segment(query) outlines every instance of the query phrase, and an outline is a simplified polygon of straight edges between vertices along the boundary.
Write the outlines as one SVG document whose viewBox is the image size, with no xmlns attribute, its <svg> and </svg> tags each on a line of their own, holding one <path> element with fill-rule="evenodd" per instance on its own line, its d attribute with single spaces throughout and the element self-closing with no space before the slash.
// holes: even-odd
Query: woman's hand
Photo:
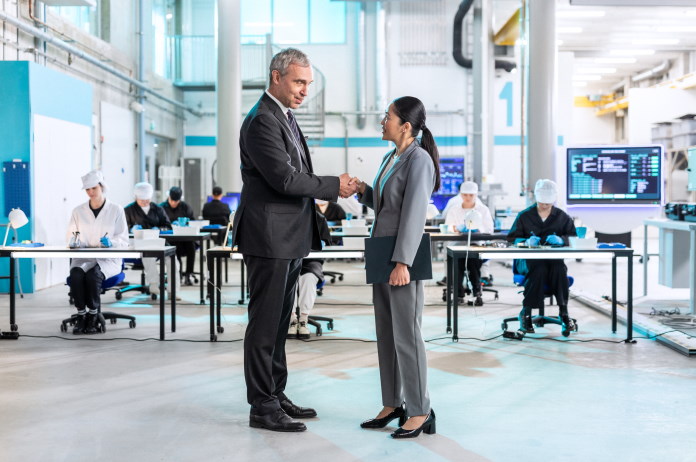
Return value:
<svg viewBox="0 0 696 462">
<path fill-rule="evenodd" d="M 410 274 L 408 270 L 408 266 L 405 264 L 397 262 L 395 267 L 391 272 L 389 280 L 389 284 L 393 286 L 402 286 L 406 285 L 410 283 Z"/>
<path fill-rule="evenodd" d="M 353 182 L 357 184 L 357 192 L 362 195 L 365 191 L 366 185 L 366 183 L 362 181 L 358 178 L 357 177 L 353 177 L 350 182 Z"/>
</svg>

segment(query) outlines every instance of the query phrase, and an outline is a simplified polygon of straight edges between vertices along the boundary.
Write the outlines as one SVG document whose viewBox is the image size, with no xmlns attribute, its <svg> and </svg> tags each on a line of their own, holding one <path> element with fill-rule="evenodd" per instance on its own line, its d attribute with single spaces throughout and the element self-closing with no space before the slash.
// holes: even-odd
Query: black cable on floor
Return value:
<svg viewBox="0 0 696 462">
<path fill-rule="evenodd" d="M 174 339 L 167 339 L 161 340 L 157 338 L 144 338 L 140 339 L 134 338 L 98 338 L 86 336 L 67 337 L 57 336 L 43 336 L 19 334 L 19 338 L 25 337 L 29 338 L 46 339 L 58 339 L 72 341 L 77 341 L 81 340 L 88 341 L 105 341 L 126 340 L 138 342 L 152 341 L 163 342 L 176 342 L 199 343 L 234 343 L 242 341 L 244 339 L 224 340 L 219 340 L 216 342 L 212 342 L 209 340 Z"/>
</svg>

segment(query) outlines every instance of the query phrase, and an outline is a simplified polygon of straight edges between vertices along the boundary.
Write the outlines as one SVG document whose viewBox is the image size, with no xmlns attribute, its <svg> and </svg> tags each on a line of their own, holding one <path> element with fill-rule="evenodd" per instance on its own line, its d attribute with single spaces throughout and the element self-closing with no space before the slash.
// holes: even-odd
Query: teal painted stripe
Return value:
<svg viewBox="0 0 696 462">
<path fill-rule="evenodd" d="M 557 145 L 559 146 L 563 146 L 564 144 L 564 137 L 561 135 L 560 134 L 557 138 Z"/>
<path fill-rule="evenodd" d="M 216 146 L 216 136 L 185 136 L 185 146 Z"/>
<path fill-rule="evenodd" d="M 389 143 L 376 137 L 350 137 L 348 140 L 348 148 L 389 148 Z M 320 140 L 316 140 L 312 139 L 308 140 L 308 145 L 313 147 L 330 148 L 345 148 L 345 139 L 341 137 L 327 137 Z M 443 136 L 435 138 L 436 143 L 440 146 L 468 146 L 468 136 Z M 185 136 L 185 146 L 216 146 L 216 137 L 212 136 Z M 519 146 L 521 137 L 517 135 L 499 135 L 494 137 L 494 146 Z M 558 145 L 563 146 L 563 136 L 558 136 Z"/>
</svg>

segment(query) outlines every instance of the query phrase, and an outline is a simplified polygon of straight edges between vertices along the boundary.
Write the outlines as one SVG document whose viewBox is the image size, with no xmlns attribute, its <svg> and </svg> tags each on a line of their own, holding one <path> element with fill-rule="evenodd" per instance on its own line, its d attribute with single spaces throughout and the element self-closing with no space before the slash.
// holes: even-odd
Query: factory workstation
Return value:
<svg viewBox="0 0 696 462">
<path fill-rule="evenodd" d="M 0 233 L 0 460 L 57 461 L 403 461 L 695 461 L 693 430 L 696 341 L 696 0 L 47 0 L 0 0 Z"/>
</svg>

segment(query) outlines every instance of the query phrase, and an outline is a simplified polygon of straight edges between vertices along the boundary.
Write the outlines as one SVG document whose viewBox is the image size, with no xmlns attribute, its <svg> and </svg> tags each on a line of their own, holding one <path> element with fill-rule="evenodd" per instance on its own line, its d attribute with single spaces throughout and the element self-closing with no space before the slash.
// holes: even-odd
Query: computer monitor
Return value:
<svg viewBox="0 0 696 462">
<path fill-rule="evenodd" d="M 431 195 L 431 200 L 440 211 L 442 211 L 449 199 L 459 193 L 459 188 L 464 179 L 464 157 L 446 157 L 440 159 L 440 168 L 441 184 L 439 190 Z"/>
<path fill-rule="evenodd" d="M 239 205 L 241 193 L 227 193 L 221 198 L 221 202 L 226 203 L 229 207 L 231 212 L 235 212 Z M 207 196 L 207 203 L 213 200 L 212 196 Z"/>
<path fill-rule="evenodd" d="M 660 205 L 662 198 L 662 146 L 605 146 L 601 147 L 567 147 L 567 193 L 566 197 L 568 205 Z"/>
</svg>

